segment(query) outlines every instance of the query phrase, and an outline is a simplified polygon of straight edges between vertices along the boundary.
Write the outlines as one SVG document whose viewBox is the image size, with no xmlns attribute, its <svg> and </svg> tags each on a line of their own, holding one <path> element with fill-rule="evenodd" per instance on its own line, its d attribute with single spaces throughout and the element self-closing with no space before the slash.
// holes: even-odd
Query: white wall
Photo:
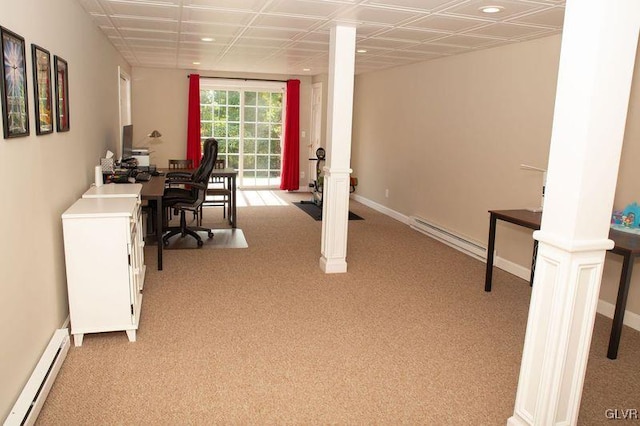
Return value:
<svg viewBox="0 0 640 426">
<path fill-rule="evenodd" d="M 54 331 L 65 323 L 68 313 L 61 219 L 61 214 L 93 183 L 93 168 L 107 149 L 115 150 L 118 144 L 118 65 L 128 68 L 126 63 L 98 30 L 76 0 L 0 0 L 0 25 L 24 37 L 26 42 L 28 98 L 31 133 L 28 137 L 0 140 L 0 198 L 3 202 L 2 253 L 0 257 L 0 339 L 3 343 L 0 352 L 0 420 L 6 417 L 30 375 Z M 70 132 L 36 136 L 35 127 L 31 51 L 32 42 L 52 52 L 67 60 L 69 69 Z"/>
<path fill-rule="evenodd" d="M 271 79 L 278 80 L 297 79 L 301 80 L 300 91 L 300 133 L 305 132 L 305 137 L 300 137 L 300 171 L 307 171 L 308 153 L 307 147 L 310 128 L 311 78 L 302 76 L 268 75 L 262 74 L 209 72 L 203 71 L 134 67 L 132 78 L 132 123 L 134 127 L 134 144 L 145 142 L 145 136 L 156 128 L 162 135 L 162 142 L 152 146 L 151 162 L 162 168 L 166 168 L 170 158 L 180 159 L 186 157 L 186 146 L 188 103 L 188 74 L 195 73 L 206 76 Z M 300 179 L 300 189 L 304 191 L 307 186 L 307 179 Z"/>
<path fill-rule="evenodd" d="M 407 216 L 418 215 L 485 245 L 487 241 L 489 209 L 509 209 L 533 207 L 540 204 L 541 174 L 520 169 L 521 163 L 547 168 L 560 47 L 560 35 L 362 75 L 356 78 L 352 156 L 352 167 L 359 180 L 359 195 Z M 622 209 L 625 205 L 640 198 L 640 184 L 634 167 L 640 151 L 640 67 L 637 63 L 616 197 L 616 208 Z M 531 231 L 515 225 L 498 223 L 496 247 L 499 256 L 529 269 L 532 250 Z M 619 256 L 607 254 L 601 298 L 614 304 L 622 264 Z M 640 314 L 640 272 L 633 276 L 627 309 Z M 481 292 L 483 282 L 478 278 L 474 282 Z M 385 189 L 389 189 L 389 197 L 385 198 Z"/>
</svg>

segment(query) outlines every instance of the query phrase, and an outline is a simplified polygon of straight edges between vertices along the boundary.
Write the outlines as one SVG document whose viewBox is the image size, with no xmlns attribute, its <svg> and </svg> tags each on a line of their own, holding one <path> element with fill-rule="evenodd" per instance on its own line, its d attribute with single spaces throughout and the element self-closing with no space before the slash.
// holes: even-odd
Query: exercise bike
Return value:
<svg viewBox="0 0 640 426">
<path fill-rule="evenodd" d="M 316 179 L 312 182 L 309 183 L 309 187 L 313 188 L 312 195 L 312 200 L 308 201 L 301 201 L 302 204 L 314 204 L 322 208 L 323 200 L 323 185 L 324 177 L 322 174 L 322 168 L 321 163 L 325 162 L 325 152 L 324 148 L 320 147 L 316 151 L 316 158 L 308 159 L 311 161 L 316 161 Z M 350 185 L 349 192 L 353 194 L 358 184 L 358 179 L 355 177 L 350 177 Z"/>
</svg>

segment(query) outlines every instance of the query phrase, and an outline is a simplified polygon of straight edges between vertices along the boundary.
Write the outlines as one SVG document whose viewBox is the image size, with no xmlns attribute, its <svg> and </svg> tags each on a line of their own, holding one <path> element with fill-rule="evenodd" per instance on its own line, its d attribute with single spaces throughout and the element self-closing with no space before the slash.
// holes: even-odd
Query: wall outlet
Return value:
<svg viewBox="0 0 640 426">
<path fill-rule="evenodd" d="M 304 179 L 305 177 L 305 173 L 306 172 L 302 171 L 300 173 L 300 179 Z"/>
<path fill-rule="evenodd" d="M 389 196 L 389 189 L 385 189 L 385 198 L 388 198 Z"/>
</svg>

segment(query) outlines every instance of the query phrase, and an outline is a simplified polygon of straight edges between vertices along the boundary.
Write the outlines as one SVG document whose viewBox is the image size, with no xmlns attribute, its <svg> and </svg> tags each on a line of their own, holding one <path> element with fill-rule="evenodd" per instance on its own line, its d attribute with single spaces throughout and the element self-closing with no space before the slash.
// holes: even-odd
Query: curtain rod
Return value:
<svg viewBox="0 0 640 426">
<path fill-rule="evenodd" d="M 200 76 L 201 79 L 217 79 L 234 80 L 251 81 L 272 82 L 278 82 L 285 83 L 288 81 L 286 80 L 264 79 L 249 78 L 229 77 L 204 76 Z M 188 73 L 187 78 L 188 78 L 192 75 Z"/>
</svg>

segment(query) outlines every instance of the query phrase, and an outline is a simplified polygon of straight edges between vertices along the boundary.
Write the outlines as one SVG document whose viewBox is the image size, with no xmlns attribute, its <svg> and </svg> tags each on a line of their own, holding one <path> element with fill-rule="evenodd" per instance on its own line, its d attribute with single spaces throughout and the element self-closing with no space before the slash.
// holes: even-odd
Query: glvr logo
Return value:
<svg viewBox="0 0 640 426">
<path fill-rule="evenodd" d="M 638 409 L 606 409 L 605 414 L 606 418 L 612 420 L 636 420 L 640 419 Z"/>
</svg>

